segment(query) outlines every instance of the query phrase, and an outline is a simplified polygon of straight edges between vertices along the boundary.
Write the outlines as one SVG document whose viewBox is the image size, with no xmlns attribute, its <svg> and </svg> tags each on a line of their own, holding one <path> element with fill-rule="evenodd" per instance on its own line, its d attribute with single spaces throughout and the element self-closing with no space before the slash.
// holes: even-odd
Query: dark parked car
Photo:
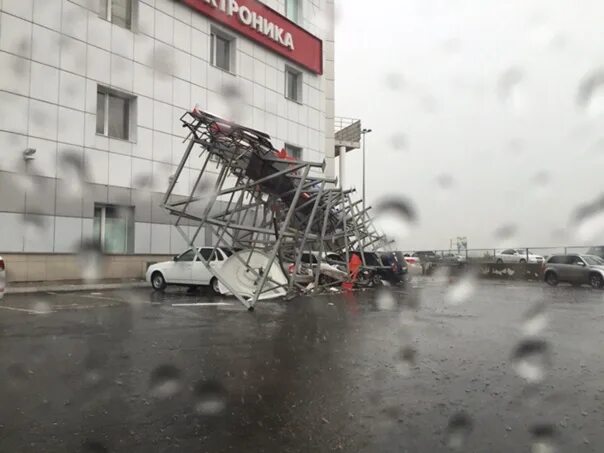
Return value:
<svg viewBox="0 0 604 453">
<path fill-rule="evenodd" d="M 434 270 L 442 261 L 442 257 L 433 251 L 417 251 L 413 253 L 412 252 L 411 256 L 419 259 L 421 264 L 422 270 L 422 274 L 431 274 Z"/>
<path fill-rule="evenodd" d="M 602 288 L 604 285 L 604 260 L 598 256 L 592 255 L 586 255 L 570 254 L 568 255 L 554 255 L 549 258 L 545 264 L 544 271 L 544 279 L 549 285 L 554 286 L 561 282 L 566 282 L 575 285 L 589 284 L 594 288 Z"/>
<path fill-rule="evenodd" d="M 380 253 L 380 257 L 382 262 L 384 266 L 390 266 L 392 273 L 391 278 L 387 280 L 393 283 L 399 283 L 404 281 L 406 277 L 408 270 L 407 263 L 404 257 L 402 252 L 398 251 L 394 251 L 392 252 L 384 252 Z"/>
<path fill-rule="evenodd" d="M 385 280 L 391 282 L 396 282 L 397 277 L 389 265 L 385 265 L 378 254 L 374 252 L 368 252 L 364 251 L 363 254 L 365 259 L 365 263 L 364 268 L 376 273 L 375 274 L 382 280 Z M 349 253 L 356 255 L 362 259 L 361 253 L 357 251 L 354 251 Z"/>
</svg>

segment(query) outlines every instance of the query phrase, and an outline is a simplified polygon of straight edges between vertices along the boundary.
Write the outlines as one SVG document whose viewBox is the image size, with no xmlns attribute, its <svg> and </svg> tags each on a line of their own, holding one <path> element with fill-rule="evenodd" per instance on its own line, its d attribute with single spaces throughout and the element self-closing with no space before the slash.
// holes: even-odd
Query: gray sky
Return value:
<svg viewBox="0 0 604 453">
<path fill-rule="evenodd" d="M 579 235 L 568 225 L 577 206 L 594 200 L 602 194 L 601 178 L 604 161 L 604 88 L 596 83 L 585 107 L 577 104 L 580 88 L 590 76 L 604 70 L 604 5 L 597 1 L 529 0 L 498 1 L 452 0 L 416 0 L 373 2 L 357 0 L 340 0 L 337 9 L 336 51 L 336 115 L 362 118 L 365 126 L 375 130 L 367 138 L 367 182 L 368 202 L 373 204 L 384 195 L 402 195 L 412 200 L 419 214 L 419 223 L 401 244 L 401 249 L 448 248 L 449 238 L 465 234 L 471 247 L 491 247 L 501 242 L 494 233 L 499 228 L 512 225 L 516 230 L 509 245 L 562 245 L 604 241 L 603 229 L 598 224 L 593 234 Z M 361 189 L 361 151 L 348 153 L 347 183 Z"/>
</svg>

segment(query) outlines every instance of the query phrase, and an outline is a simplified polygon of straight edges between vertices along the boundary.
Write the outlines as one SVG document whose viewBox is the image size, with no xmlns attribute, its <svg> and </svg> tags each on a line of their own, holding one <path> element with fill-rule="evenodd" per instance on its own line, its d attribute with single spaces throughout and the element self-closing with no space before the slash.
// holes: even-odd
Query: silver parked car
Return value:
<svg viewBox="0 0 604 453">
<path fill-rule="evenodd" d="M 604 285 L 604 260 L 598 256 L 590 255 L 585 255 L 572 254 L 568 255 L 553 255 L 547 261 L 544 268 L 544 279 L 549 285 L 554 286 L 561 282 L 567 282 L 576 285 L 589 284 L 594 288 L 602 288 Z"/>
</svg>

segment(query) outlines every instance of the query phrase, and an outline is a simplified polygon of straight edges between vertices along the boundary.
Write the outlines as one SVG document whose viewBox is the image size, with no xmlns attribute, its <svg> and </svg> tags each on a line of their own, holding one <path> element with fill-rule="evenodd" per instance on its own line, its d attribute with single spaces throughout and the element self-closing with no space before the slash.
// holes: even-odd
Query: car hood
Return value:
<svg viewBox="0 0 604 453">
<path fill-rule="evenodd" d="M 589 268 L 592 269 L 597 270 L 603 272 L 604 272 L 604 265 L 590 265 Z"/>
</svg>

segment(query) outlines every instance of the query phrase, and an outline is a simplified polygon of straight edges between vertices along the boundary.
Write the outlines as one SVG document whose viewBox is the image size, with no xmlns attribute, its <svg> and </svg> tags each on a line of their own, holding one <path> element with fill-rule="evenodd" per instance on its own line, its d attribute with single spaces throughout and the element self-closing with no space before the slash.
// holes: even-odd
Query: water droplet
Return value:
<svg viewBox="0 0 604 453">
<path fill-rule="evenodd" d="M 384 233 L 388 237 L 396 241 L 405 237 L 409 234 L 411 227 L 415 222 L 416 218 L 415 210 L 409 201 L 402 198 L 386 198 L 379 201 L 376 206 L 374 222 L 376 227 Z"/>
<path fill-rule="evenodd" d="M 33 305 L 32 309 L 35 313 L 36 314 L 44 315 L 48 314 L 52 312 L 52 310 L 50 306 L 47 302 L 42 301 L 38 301 Z"/>
<path fill-rule="evenodd" d="M 87 168 L 81 153 L 70 151 L 61 152 L 58 164 L 62 175 L 62 179 L 66 184 L 67 194 L 73 197 L 81 197 L 85 183 L 88 178 L 87 172 Z"/>
<path fill-rule="evenodd" d="M 403 88 L 404 84 L 404 79 L 402 75 L 398 73 L 390 73 L 386 75 L 385 80 L 386 87 L 392 90 L 399 90 Z"/>
<path fill-rule="evenodd" d="M 494 237 L 501 241 L 508 241 L 513 240 L 517 233 L 517 226 L 514 224 L 505 224 L 498 227 L 494 232 Z"/>
<path fill-rule="evenodd" d="M 194 388 L 194 407 L 196 412 L 202 415 L 214 416 L 220 414 L 225 410 L 227 402 L 227 392 L 219 381 L 211 380 L 209 381 L 201 381 L 196 384 Z"/>
<path fill-rule="evenodd" d="M 539 303 L 534 306 L 524 315 L 524 319 L 522 325 L 522 330 L 525 335 L 530 336 L 535 336 L 541 334 L 548 324 L 548 317 L 546 311 L 545 313 L 546 305 L 543 303 Z"/>
<path fill-rule="evenodd" d="M 85 440 L 82 445 L 82 448 L 83 452 L 98 453 L 106 453 L 109 451 L 106 446 L 102 443 L 98 441 L 94 440 Z"/>
<path fill-rule="evenodd" d="M 26 369 L 23 365 L 18 363 L 15 363 L 10 365 L 6 368 L 6 372 L 9 379 L 12 384 L 16 385 L 20 384 L 28 378 L 28 373 Z"/>
<path fill-rule="evenodd" d="M 153 178 L 152 174 L 146 173 L 136 175 L 133 179 L 133 184 L 135 187 L 142 188 L 146 188 L 153 187 Z"/>
<path fill-rule="evenodd" d="M 445 302 L 450 305 L 460 305 L 467 301 L 470 296 L 474 293 L 476 285 L 476 279 L 474 275 L 470 273 L 467 273 L 451 285 L 445 297 Z"/>
<path fill-rule="evenodd" d="M 577 98 L 577 105 L 587 113 L 594 116 L 604 114 L 604 70 L 599 70 L 586 76 L 581 82 L 578 89 Z"/>
<path fill-rule="evenodd" d="M 455 184 L 454 178 L 449 174 L 442 174 L 437 176 L 436 181 L 440 188 L 444 190 L 450 190 Z"/>
<path fill-rule="evenodd" d="M 97 280 L 101 278 L 104 264 L 104 257 L 97 242 L 90 241 L 92 242 L 85 242 L 82 246 L 78 255 L 78 262 L 79 260 L 81 274 L 83 279 L 88 282 Z"/>
<path fill-rule="evenodd" d="M 503 104 L 511 110 L 516 111 L 520 110 L 525 106 L 524 97 L 522 93 L 521 86 L 524 79 L 524 73 L 518 68 L 510 68 L 501 75 L 498 84 L 498 88 L 499 96 Z"/>
<path fill-rule="evenodd" d="M 172 365 L 164 364 L 157 367 L 151 372 L 150 381 L 150 391 L 153 396 L 157 398 L 163 399 L 172 397 L 180 391 L 182 374 L 180 370 Z"/>
<path fill-rule="evenodd" d="M 449 418 L 447 429 L 447 444 L 451 449 L 458 450 L 462 450 L 467 442 L 467 440 L 473 428 L 473 422 L 470 416 L 465 411 L 461 411 L 456 413 Z"/>
<path fill-rule="evenodd" d="M 160 46 L 156 46 L 154 53 L 150 55 L 152 62 L 151 66 L 156 70 L 159 75 L 165 77 L 171 75 L 174 68 L 173 53 L 171 48 L 167 46 L 164 45 Z"/>
<path fill-rule="evenodd" d="M 399 373 L 403 376 L 409 376 L 416 363 L 417 351 L 415 348 L 409 345 L 401 347 L 397 355 L 396 367 Z"/>
<path fill-rule="evenodd" d="M 395 306 L 395 299 L 393 293 L 388 289 L 384 288 L 379 290 L 376 297 L 376 301 L 378 309 L 384 311 L 392 310 Z"/>
<path fill-rule="evenodd" d="M 391 144 L 394 150 L 399 151 L 403 151 L 407 149 L 407 139 L 406 135 L 401 133 L 396 133 L 398 134 L 393 135 L 391 139 Z"/>
<path fill-rule="evenodd" d="M 532 437 L 531 453 L 556 453 L 556 443 L 557 431 L 554 425 L 545 423 L 547 424 L 538 424 L 531 427 L 529 431 Z"/>
<path fill-rule="evenodd" d="M 586 204 L 580 207 L 575 211 L 574 218 L 575 234 L 580 241 L 589 242 L 598 238 L 604 231 L 604 195 L 601 195 L 598 199 L 588 204 Z"/>
<path fill-rule="evenodd" d="M 514 350 L 512 356 L 512 365 L 517 374 L 531 384 L 542 382 L 546 375 L 550 364 L 549 351 L 549 347 L 546 341 L 538 339 L 527 339 L 519 343 Z"/>
</svg>

